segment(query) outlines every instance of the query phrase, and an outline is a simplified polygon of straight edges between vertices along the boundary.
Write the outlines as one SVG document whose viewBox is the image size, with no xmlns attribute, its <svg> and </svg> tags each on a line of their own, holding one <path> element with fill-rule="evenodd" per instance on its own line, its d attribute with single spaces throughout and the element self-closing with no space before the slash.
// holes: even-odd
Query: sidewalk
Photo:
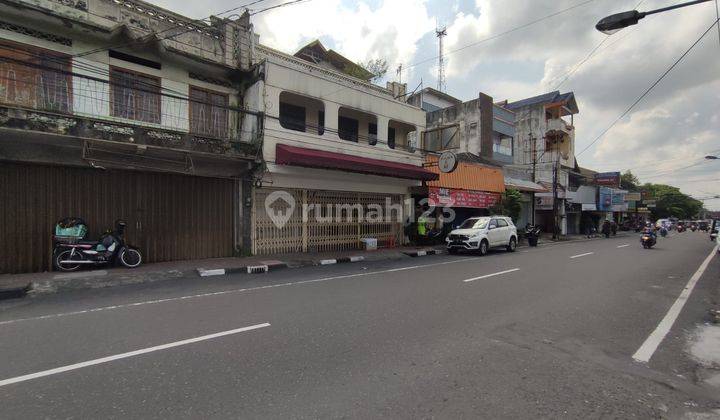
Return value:
<svg viewBox="0 0 720 420">
<path fill-rule="evenodd" d="M 315 253 L 300 253 L 266 256 L 236 257 L 164 262 L 145 264 L 133 270 L 121 267 L 103 268 L 95 270 L 81 270 L 74 272 L 50 272 L 0 275 L 0 299 L 23 296 L 26 292 L 36 293 L 52 293 L 66 290 L 96 288 L 169 280 L 189 276 L 203 277 L 239 273 L 261 273 L 284 268 L 292 268 L 364 261 L 374 261 L 410 258 L 419 255 L 430 255 L 444 252 L 444 245 L 436 247 L 401 247 L 371 251 L 356 250 Z"/>
<path fill-rule="evenodd" d="M 267 256 L 239 257 L 165 262 L 146 264 L 134 269 L 118 268 L 103 268 L 95 270 L 83 270 L 68 273 L 52 272 L 0 275 L 0 299 L 21 297 L 28 293 L 34 294 L 53 293 L 67 290 L 97 288 L 161 281 L 193 276 L 199 279 L 211 276 L 245 273 L 250 274 L 263 273 L 280 269 L 369 261 L 396 260 L 445 253 L 445 245 L 438 245 L 433 247 L 401 247 L 371 251 L 356 250 L 315 253 L 298 253 Z M 589 239 L 583 235 L 568 235 L 555 242 L 546 234 L 540 238 L 539 246 L 555 243 L 595 240 L 600 238 Z M 617 236 L 625 236 L 630 232 L 619 232 Z M 524 240 L 518 246 L 527 246 Z"/>
</svg>

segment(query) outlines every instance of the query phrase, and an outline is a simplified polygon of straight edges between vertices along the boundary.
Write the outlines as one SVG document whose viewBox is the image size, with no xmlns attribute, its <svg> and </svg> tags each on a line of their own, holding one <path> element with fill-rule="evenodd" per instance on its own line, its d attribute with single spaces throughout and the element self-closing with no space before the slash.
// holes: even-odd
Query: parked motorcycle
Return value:
<svg viewBox="0 0 720 420">
<path fill-rule="evenodd" d="M 640 241 L 643 247 L 643 248 L 648 249 L 652 248 L 656 243 L 656 240 L 654 236 L 649 233 L 643 233 Z"/>
<path fill-rule="evenodd" d="M 537 246 L 538 241 L 541 233 L 541 227 L 528 223 L 525 228 L 525 237 L 527 238 L 529 246 Z"/>
<path fill-rule="evenodd" d="M 74 271 L 85 265 L 99 265 L 119 263 L 128 268 L 138 267 L 142 262 L 142 256 L 138 249 L 125 243 L 124 234 L 126 222 L 122 220 L 116 221 L 115 231 L 106 231 L 98 241 L 84 240 L 85 233 L 87 230 L 82 219 L 73 218 L 60 220 L 56 228 L 55 242 L 53 254 L 53 264 L 56 269 L 62 271 Z"/>
<path fill-rule="evenodd" d="M 677 232 L 680 233 L 684 232 L 686 229 L 686 227 L 684 225 L 680 224 L 677 227 Z"/>
</svg>

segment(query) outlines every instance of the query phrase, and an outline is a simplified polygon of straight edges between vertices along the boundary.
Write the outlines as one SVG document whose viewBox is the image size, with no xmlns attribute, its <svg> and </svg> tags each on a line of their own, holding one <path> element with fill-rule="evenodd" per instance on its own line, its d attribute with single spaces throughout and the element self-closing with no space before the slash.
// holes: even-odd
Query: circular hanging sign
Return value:
<svg viewBox="0 0 720 420">
<path fill-rule="evenodd" d="M 438 166 L 441 172 L 448 173 L 453 172 L 457 168 L 458 162 L 456 154 L 450 151 L 447 151 L 442 153 L 438 161 Z"/>
</svg>

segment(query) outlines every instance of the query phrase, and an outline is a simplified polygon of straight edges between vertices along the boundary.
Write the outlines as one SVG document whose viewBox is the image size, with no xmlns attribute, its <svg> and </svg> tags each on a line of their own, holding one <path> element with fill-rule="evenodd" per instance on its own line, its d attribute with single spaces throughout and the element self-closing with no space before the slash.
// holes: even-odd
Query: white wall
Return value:
<svg viewBox="0 0 720 420">
<path fill-rule="evenodd" d="M 391 96 L 378 93 L 371 93 L 365 89 L 348 87 L 319 73 L 297 70 L 288 65 L 266 61 L 266 83 L 258 82 L 258 91 L 250 90 L 245 94 L 263 98 L 261 106 L 267 115 L 265 123 L 264 158 L 271 163 L 275 161 L 275 146 L 279 143 L 371 158 L 405 163 L 420 166 L 424 160 L 420 152 L 411 153 L 400 149 L 390 149 L 387 145 L 387 130 L 390 119 L 410 124 L 420 131 L 425 129 L 425 113 L 420 108 L 395 100 Z M 279 124 L 279 96 L 284 91 L 320 100 L 324 103 L 326 132 L 321 136 L 310 132 L 301 132 L 285 129 Z M 374 146 L 368 145 L 366 139 L 356 143 L 340 139 L 335 132 L 338 127 L 338 114 L 341 107 L 353 109 L 374 115 L 377 119 L 378 131 L 378 144 Z M 360 135 L 367 135 L 367 120 L 360 123 Z M 254 101 L 246 96 L 246 102 Z"/>
<path fill-rule="evenodd" d="M 180 131 L 189 131 L 189 105 L 187 100 L 162 96 L 161 101 L 161 124 L 154 124 L 114 117 L 110 114 L 110 85 L 102 81 L 109 81 L 110 65 L 161 78 L 161 86 L 165 89 L 164 93 L 187 99 L 191 85 L 229 95 L 229 103 L 235 106 L 238 102 L 238 97 L 235 89 L 225 87 L 189 78 L 189 70 L 182 65 L 143 51 L 128 51 L 128 54 L 159 62 L 162 66 L 162 71 L 152 68 L 108 57 L 107 49 L 72 59 L 71 71 L 78 75 L 72 76 L 73 96 L 73 110 L 75 114 L 114 121 L 157 127 Z M 68 31 L 64 36 L 71 38 L 73 42 L 72 47 L 7 30 L 0 30 L 0 38 L 21 44 L 73 55 L 100 48 L 108 48 L 112 43 L 102 42 L 87 36 L 83 37 L 79 33 Z M 32 21 L 18 23 L 33 29 L 48 32 L 48 28 L 34 27 Z M 82 76 L 87 76 L 98 80 L 92 80 Z"/>
</svg>

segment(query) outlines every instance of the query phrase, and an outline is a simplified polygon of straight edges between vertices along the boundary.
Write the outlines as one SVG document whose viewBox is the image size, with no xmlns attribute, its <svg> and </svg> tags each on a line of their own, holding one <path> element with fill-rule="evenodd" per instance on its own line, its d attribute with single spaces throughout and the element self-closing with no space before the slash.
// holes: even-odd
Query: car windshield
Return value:
<svg viewBox="0 0 720 420">
<path fill-rule="evenodd" d="M 481 229 L 485 228 L 490 220 L 490 218 L 472 218 L 467 220 L 458 228 L 463 229 Z"/>
</svg>

